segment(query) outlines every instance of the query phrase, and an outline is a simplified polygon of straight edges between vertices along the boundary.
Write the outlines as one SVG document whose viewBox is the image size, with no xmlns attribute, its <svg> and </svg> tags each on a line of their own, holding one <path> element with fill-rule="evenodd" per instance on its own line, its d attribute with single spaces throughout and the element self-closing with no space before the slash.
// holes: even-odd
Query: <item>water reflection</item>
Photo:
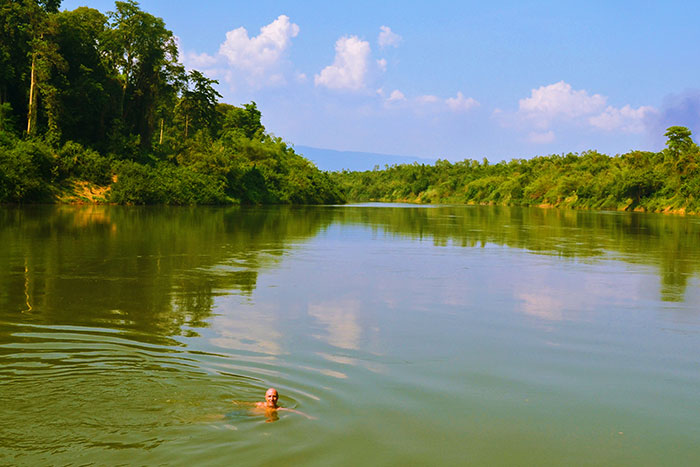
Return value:
<svg viewBox="0 0 700 467">
<path fill-rule="evenodd" d="M 383 230 L 388 234 L 422 241 L 429 240 L 436 246 L 484 247 L 489 244 L 502 245 L 547 255 L 553 255 L 566 259 L 613 259 L 630 263 L 651 265 L 659 269 L 661 299 L 667 301 L 682 301 L 690 278 L 698 273 L 700 265 L 700 219 L 641 213 L 602 212 L 510 207 L 456 206 L 400 208 L 348 207 L 337 210 L 336 222 L 368 225 Z"/>
<path fill-rule="evenodd" d="M 430 240 L 435 244 L 474 247 L 496 244 L 567 258 L 595 258 L 608 257 L 634 263 L 646 263 L 659 268 L 661 299 L 668 301 L 682 301 L 690 277 L 699 272 L 700 224 L 696 219 L 659 215 L 490 207 L 389 208 L 231 209 L 130 209 L 100 206 L 64 207 L 3 208 L 0 212 L 0 243 L 9 247 L 0 259 L 0 304 L 3 310 L 23 311 L 33 323 L 58 322 L 69 324 L 120 323 L 120 327 L 161 336 L 186 334 L 206 325 L 217 292 L 250 294 L 255 288 L 260 269 L 274 267 L 282 255 L 298 241 L 310 238 L 333 223 L 367 225 L 393 235 Z M 357 345 L 351 312 L 344 303 L 343 309 L 329 305 L 324 313 L 311 306 L 309 313 L 328 321 L 329 338 L 344 346 Z"/>
<path fill-rule="evenodd" d="M 179 336 L 193 337 L 209 325 L 217 296 L 225 294 L 251 295 L 256 288 L 260 271 L 278 267 L 281 257 L 333 225 L 359 225 L 374 229 L 377 234 L 429 241 L 434 245 L 473 248 L 502 245 L 569 260 L 597 261 L 602 259 L 649 265 L 659 270 L 659 295 L 663 301 L 682 301 L 690 278 L 697 274 L 700 263 L 700 221 L 693 218 L 632 213 L 612 213 L 496 207 L 421 207 L 251 208 L 129 208 L 102 206 L 72 206 L 46 207 L 0 208 L 0 244 L 7 246 L 0 258 L 0 318 L 13 323 L 18 312 L 26 323 L 105 327 L 124 330 L 137 338 L 178 345 L 168 338 Z M 217 346 L 273 355 L 284 353 L 274 321 L 275 310 L 251 307 L 234 315 L 217 318 Z M 359 302 L 350 300 L 309 304 L 307 313 L 326 329 L 319 338 L 338 348 L 357 349 L 363 332 L 357 318 Z M 556 289 L 541 283 L 520 292 L 524 313 L 550 320 L 561 320 L 562 304 L 571 297 L 556 297 Z M 452 287 L 434 287 L 449 302 L 465 302 L 465 298 Z"/>
<path fill-rule="evenodd" d="M 355 299 L 348 299 L 338 301 L 313 304 L 309 304 L 308 309 L 308 314 L 316 319 L 326 327 L 326 333 L 322 336 L 317 336 L 331 345 L 337 347 L 347 349 L 358 349 L 362 330 L 358 322 L 357 316 L 361 306 L 360 300 Z"/>
<path fill-rule="evenodd" d="M 282 335 L 277 319 L 279 310 L 269 308 L 263 305 L 259 305 L 255 307 L 250 306 L 239 310 L 228 308 L 227 313 L 214 317 L 213 323 L 217 336 L 209 340 L 213 345 L 226 349 L 277 356 L 284 352 L 280 343 Z M 227 308 L 226 303 L 220 306 Z M 236 306 L 231 303 L 231 307 Z"/>
<path fill-rule="evenodd" d="M 357 438 L 335 449 L 339 460 L 366 445 L 368 426 L 388 464 L 415 445 L 428 447 L 419 463 L 428 463 L 466 439 L 492 438 L 495 452 L 500 452 L 504 439 L 520 439 L 524 452 L 532 452 L 531 426 L 550 426 L 538 449 L 557 444 L 556 432 L 591 438 L 586 430 L 639 421 L 618 409 L 606 426 L 599 418 L 616 406 L 635 414 L 673 411 L 675 418 L 649 418 L 648 428 L 665 419 L 670 446 L 696 421 L 676 424 L 696 404 L 697 318 L 690 310 L 699 300 L 700 224 L 696 219 L 671 216 L 484 207 L 163 208 L 84 207 L 1 208 L 0 213 L 0 394 L 6 412 L 0 424 L 4 442 L 0 452 L 27 464 L 67 463 L 166 464 L 181 453 L 219 455 L 200 462 L 217 464 L 235 448 L 243 463 L 274 463 L 297 451 L 304 462 L 309 451 L 322 465 L 329 447 L 352 426 Z M 244 420 L 212 442 L 212 427 L 194 423 L 207 413 L 225 413 L 232 400 L 257 401 L 269 383 L 281 389 L 285 407 L 326 411 L 314 426 L 293 424 L 295 419 L 281 414 L 273 457 L 266 433 L 253 432 Z M 597 409 L 599 419 L 584 418 Z M 578 404 L 578 417 L 569 415 Z"/>
<path fill-rule="evenodd" d="M 559 321 L 563 319 L 563 311 L 566 302 L 554 297 L 551 290 L 544 290 L 540 289 L 536 292 L 524 292 L 517 296 L 523 302 L 522 310 L 525 314 L 550 321 Z"/>
<path fill-rule="evenodd" d="M 167 336 L 196 335 L 195 329 L 207 327 L 216 294 L 250 294 L 255 288 L 259 271 L 276 265 L 290 246 L 313 236 L 332 220 L 328 217 L 304 209 L 231 209 L 123 208 L 103 206 L 71 207 L 33 207 L 0 209 L 0 243 L 9 247 L 0 257 L 0 319 L 12 321 L 15 313 L 22 312 L 28 322 L 35 324 L 54 323 L 109 327 L 160 340 Z"/>
</svg>

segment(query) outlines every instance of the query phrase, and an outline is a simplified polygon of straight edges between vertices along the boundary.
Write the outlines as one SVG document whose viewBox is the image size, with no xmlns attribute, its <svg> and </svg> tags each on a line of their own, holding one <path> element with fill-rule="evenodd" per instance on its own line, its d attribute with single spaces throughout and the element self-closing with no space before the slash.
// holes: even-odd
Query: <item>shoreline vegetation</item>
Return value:
<svg viewBox="0 0 700 467">
<path fill-rule="evenodd" d="M 481 162 L 469 159 L 454 163 L 440 159 L 434 165 L 404 164 L 361 172 L 337 172 L 330 175 L 348 199 L 355 201 L 407 202 L 411 203 L 472 204 L 556 208 L 658 212 L 678 214 L 700 214 L 700 150 L 691 137 L 691 131 L 685 127 L 673 126 L 666 130 L 666 148 L 659 152 L 635 151 L 613 157 L 594 151 L 575 154 L 541 156 L 530 159 L 515 159 L 492 164 L 486 159 Z"/>
<path fill-rule="evenodd" d="M 175 37 L 162 20 L 144 11 L 132 0 L 115 2 L 114 9 L 106 14 L 88 7 L 59 12 L 61 0 L 16 0 L 0 3 L 0 203 L 95 202 L 121 204 L 328 204 L 345 202 L 345 198 L 327 175 L 293 150 L 286 142 L 266 131 L 255 101 L 239 107 L 219 102 L 220 95 L 213 87 L 219 83 L 196 70 L 188 70 L 179 62 Z"/>
<path fill-rule="evenodd" d="M 634 151 L 613 157 L 593 151 L 498 162 L 467 160 L 453 163 L 439 159 L 435 164 L 401 164 L 365 171 L 322 172 L 280 138 L 268 133 L 261 122 L 262 115 L 255 102 L 237 106 L 219 102 L 218 82 L 195 70 L 187 71 L 179 61 L 175 38 L 161 19 L 142 11 L 136 1 L 115 1 L 114 10 L 105 14 L 89 7 L 59 12 L 61 0 L 16 0 L 0 5 L 0 203 L 84 203 L 188 205 L 209 204 L 335 204 L 370 201 L 554 207 L 580 209 L 623 210 L 700 214 L 700 152 L 687 127 L 673 126 L 666 131 L 667 147 L 661 152 Z"/>
</svg>

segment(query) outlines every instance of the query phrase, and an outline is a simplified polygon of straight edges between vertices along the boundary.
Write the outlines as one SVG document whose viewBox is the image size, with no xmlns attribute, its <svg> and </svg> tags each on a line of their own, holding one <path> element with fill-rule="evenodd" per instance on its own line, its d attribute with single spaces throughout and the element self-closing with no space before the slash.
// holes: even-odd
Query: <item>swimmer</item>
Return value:
<svg viewBox="0 0 700 467">
<path fill-rule="evenodd" d="M 310 419 L 316 419 L 300 411 L 292 409 L 281 407 L 277 404 L 279 397 L 277 390 L 274 388 L 269 388 L 265 394 L 265 401 L 255 403 L 256 410 L 263 413 L 268 417 L 268 421 L 275 421 L 278 419 L 277 414 L 278 411 L 282 411 L 294 413 L 302 415 Z"/>
<path fill-rule="evenodd" d="M 269 388 L 265 394 L 265 402 L 256 402 L 256 407 L 259 408 L 270 409 L 275 410 L 281 408 L 277 404 L 279 397 L 277 390 L 274 388 Z"/>
<path fill-rule="evenodd" d="M 287 412 L 299 414 L 311 420 L 315 420 L 315 418 L 297 410 L 278 406 L 279 394 L 275 388 L 269 388 L 265 394 L 265 401 L 252 403 L 248 402 L 233 401 L 236 406 L 248 406 L 249 408 L 245 409 L 257 414 L 263 415 L 267 418 L 266 422 L 274 422 L 280 419 L 278 412 Z M 201 421 L 213 421 L 226 419 L 232 415 L 230 414 L 225 415 L 221 414 L 212 414 L 202 417 Z M 241 415 L 231 412 L 237 416 Z"/>
</svg>

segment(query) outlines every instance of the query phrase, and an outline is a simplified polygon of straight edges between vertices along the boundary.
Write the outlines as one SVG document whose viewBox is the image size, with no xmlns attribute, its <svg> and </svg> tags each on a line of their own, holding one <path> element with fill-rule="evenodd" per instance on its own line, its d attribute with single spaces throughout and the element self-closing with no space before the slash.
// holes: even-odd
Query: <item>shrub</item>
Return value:
<svg viewBox="0 0 700 467">
<path fill-rule="evenodd" d="M 101 185 L 106 185 L 110 183 L 112 173 L 111 164 L 108 158 L 103 156 L 91 149 L 86 149 L 78 143 L 71 141 L 67 141 L 58 153 L 58 163 L 60 175 L 65 178 L 71 176 Z"/>
<path fill-rule="evenodd" d="M 38 140 L 21 141 L 17 140 L 11 147 L 5 146 L 0 146 L 0 202 L 29 202 L 48 201 L 51 197 L 51 184 L 57 172 L 56 159 L 49 146 Z"/>
<path fill-rule="evenodd" d="M 164 163 L 152 167 L 129 161 L 122 161 L 116 166 L 117 180 L 112 186 L 110 201 L 122 204 L 169 204 L 180 205 L 203 204 L 224 204 L 233 201 L 224 194 L 224 183 L 216 177 L 195 172 L 185 167 L 177 167 Z"/>
</svg>

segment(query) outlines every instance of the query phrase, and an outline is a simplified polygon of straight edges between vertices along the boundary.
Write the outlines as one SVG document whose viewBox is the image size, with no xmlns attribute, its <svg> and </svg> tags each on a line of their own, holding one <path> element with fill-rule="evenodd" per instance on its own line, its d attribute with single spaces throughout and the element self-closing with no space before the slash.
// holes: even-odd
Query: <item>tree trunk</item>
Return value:
<svg viewBox="0 0 700 467">
<path fill-rule="evenodd" d="M 31 135 L 31 134 L 34 129 L 33 123 L 35 119 L 36 115 L 36 75 L 35 71 L 36 63 L 36 51 L 32 56 L 32 61 L 30 83 L 29 104 L 28 108 L 27 129 L 27 135 Z"/>
<path fill-rule="evenodd" d="M 161 145 L 163 140 L 164 123 L 164 119 L 161 118 L 160 126 L 160 130 L 159 145 Z"/>
<path fill-rule="evenodd" d="M 126 91 L 127 87 L 127 83 L 126 80 L 122 86 L 122 91 L 120 101 L 120 109 L 119 109 L 121 117 L 123 123 L 125 123 L 126 112 L 125 103 Z"/>
<path fill-rule="evenodd" d="M 185 139 L 187 139 L 188 135 L 189 117 L 190 116 L 186 115 L 185 120 Z"/>
</svg>

